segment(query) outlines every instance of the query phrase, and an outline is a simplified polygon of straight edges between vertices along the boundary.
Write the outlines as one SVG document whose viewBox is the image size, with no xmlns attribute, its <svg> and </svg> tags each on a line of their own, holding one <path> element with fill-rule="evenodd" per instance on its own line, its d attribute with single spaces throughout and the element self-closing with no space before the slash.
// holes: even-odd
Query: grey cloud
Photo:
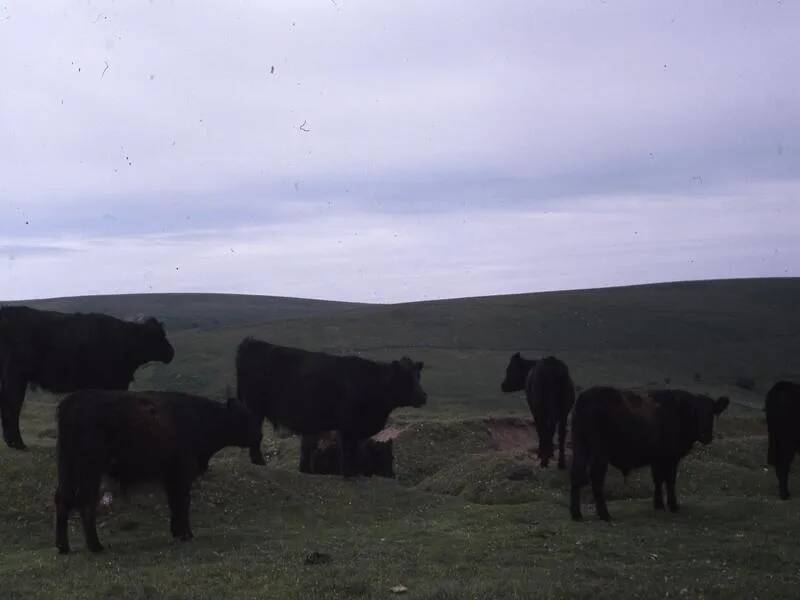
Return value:
<svg viewBox="0 0 800 600">
<path fill-rule="evenodd" d="M 366 214 L 320 215 L 292 223 L 194 233 L 104 238 L 74 243 L 82 252 L 0 270 L 0 286 L 7 300 L 41 295 L 41 280 L 59 280 L 59 273 L 70 272 L 70 279 L 59 281 L 59 294 L 150 291 L 210 291 L 288 295 L 360 301 L 393 301 L 627 284 L 666 280 L 753 276 L 798 276 L 800 245 L 795 232 L 800 206 L 789 198 L 778 200 L 745 194 L 739 197 L 713 199 L 698 205 L 693 197 L 593 199 L 560 202 L 554 212 L 520 212 L 512 216 L 502 211 L 471 210 L 460 214 L 447 213 L 391 215 Z M 794 196 L 796 187 L 783 193 Z"/>
<path fill-rule="evenodd" d="M 11 261 L 20 258 L 54 255 L 76 252 L 74 248 L 55 246 L 48 246 L 44 245 L 38 246 L 33 245 L 29 246 L 24 245 L 4 244 L 0 244 L 0 258 L 6 258 Z"/>
<path fill-rule="evenodd" d="M 381 179 L 382 172 L 480 168 L 510 176 L 540 179 L 626 162 L 639 165 L 643 156 L 704 156 L 710 161 L 736 159 L 718 151 L 748 148 L 768 162 L 781 142 L 792 152 L 791 131 L 797 132 L 800 93 L 792 73 L 796 51 L 790 24 L 794 7 L 675 3 L 657 10 L 623 10 L 598 3 L 569 8 L 510 2 L 502 8 L 458 3 L 383 5 L 349 2 L 338 10 L 323 3 L 271 3 L 269 8 L 176 3 L 134 8 L 100 2 L 69 13 L 14 5 L 20 14 L 4 54 L 24 57 L 4 66 L 6 80 L 25 82 L 4 102 L 15 144 L 8 161 L 19 162 L 19 182 L 6 182 L 12 193 L 36 196 L 36 188 L 24 185 L 44 169 L 54 168 L 57 176 L 38 182 L 42 191 L 56 196 L 113 189 L 146 192 L 150 202 L 159 189 L 176 193 L 200 190 L 263 172 L 267 178 L 340 175 Z M 765 133 L 771 143 L 750 139 L 754 129 Z M 748 174 L 752 156 L 736 162 Z M 54 41 L 40 45 L 36 30 Z M 298 131 L 303 120 L 309 122 L 310 134 Z M 94 23 L 98 10 L 110 18 Z M 113 66 L 101 80 L 105 60 Z"/>
<path fill-rule="evenodd" d="M 310 244 L 309 231 L 334 247 L 318 254 L 353 261 L 318 225 L 329 220 L 386 226 L 386 221 L 470 222 L 492 214 L 483 227 L 499 238 L 520 214 L 562 213 L 619 218 L 618 203 L 633 198 L 625 208 L 631 219 L 657 218 L 662 201 L 677 207 L 700 206 L 710 249 L 733 225 L 721 227 L 713 211 L 722 197 L 738 199 L 729 209 L 757 236 L 770 237 L 770 220 L 757 210 L 793 209 L 800 167 L 800 80 L 794 74 L 799 56 L 795 37 L 800 7 L 786 2 L 673 2 L 662 4 L 565 3 L 514 1 L 504 3 L 321 1 L 253 3 L 188 2 L 121 3 L 109 1 L 35 3 L 7 0 L 9 18 L 0 27 L 0 80 L 5 84 L 0 99 L 0 242 L 12 246 L 34 246 L 64 237 L 79 248 L 101 240 L 127 239 L 153 274 L 159 272 L 158 260 L 145 252 L 145 239 L 173 248 L 213 239 L 221 251 L 248 230 L 258 230 L 287 239 L 287 231 Z M 448 294 L 467 289 L 459 284 L 436 292 L 438 267 L 431 262 L 404 294 Z M 471 256 L 482 274 L 502 271 L 504 252 L 487 242 L 483 252 Z M 617 281 L 615 274 L 566 262 L 574 277 L 561 283 Z M 81 284 L 90 289 L 121 289 L 112 272 Z M 760 262 L 743 257 L 731 275 L 760 273 Z M 192 286 L 213 290 L 218 283 L 197 271 Z M 444 252 L 436 240 L 416 239 L 421 252 Z M 302 272 L 323 291 L 330 288 L 309 265 Z M 60 293 L 64 282 L 40 277 L 52 285 L 30 293 Z M 689 275 L 661 265 L 653 277 Z M 153 275 L 143 288 L 174 285 Z M 500 278 L 487 276 L 494 289 L 507 289 Z M 592 222 L 619 233 L 624 225 Z M 28 278 L 16 269 L 8 285 Z M 448 244 L 470 244 L 469 237 L 454 237 Z M 319 296 L 313 289 L 299 286 L 296 291 Z M 530 276 L 522 274 L 520 284 L 534 285 Z M 117 260 L 139 265 L 131 254 Z M 624 259 L 608 246 L 609 259 Z M 787 255 L 793 243 L 781 237 Z"/>
</svg>

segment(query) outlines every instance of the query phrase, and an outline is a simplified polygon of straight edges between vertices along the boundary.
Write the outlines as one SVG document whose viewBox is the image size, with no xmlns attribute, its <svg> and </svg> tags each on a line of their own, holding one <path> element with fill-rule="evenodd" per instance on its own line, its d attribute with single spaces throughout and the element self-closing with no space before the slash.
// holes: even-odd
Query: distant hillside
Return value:
<svg viewBox="0 0 800 600">
<path fill-rule="evenodd" d="M 352 303 L 252 295 L 186 293 L 188 294 L 136 294 L 72 297 L 2 303 L 9 305 L 21 304 L 40 309 L 68 312 L 100 312 L 126 319 L 134 318 L 139 315 L 154 316 L 163 321 L 169 329 L 211 328 L 258 323 L 279 319 L 296 318 L 333 314 L 364 305 Z"/>
<path fill-rule="evenodd" d="M 354 304 L 285 298 L 205 294 L 167 294 L 70 298 L 26 303 L 40 308 L 107 312 L 120 316 L 151 313 L 166 321 L 177 355 L 172 365 L 151 364 L 137 371 L 136 388 L 184 390 L 219 397 L 235 382 L 233 361 L 237 344 L 248 335 L 283 344 L 344 354 L 354 353 L 386 360 L 407 354 L 426 363 L 422 381 L 432 397 L 426 415 L 451 414 L 454 409 L 474 415 L 491 411 L 526 410 L 520 395 L 504 395 L 498 390 L 509 355 L 517 350 L 531 356 L 555 354 L 568 361 L 578 386 L 607 383 L 631 386 L 678 386 L 723 393 L 758 406 L 768 385 L 781 377 L 800 379 L 800 279 L 761 279 L 677 283 L 603 289 L 472 298 L 389 305 Z M 757 386 L 750 392 L 734 385 L 739 377 L 753 378 Z"/>
</svg>

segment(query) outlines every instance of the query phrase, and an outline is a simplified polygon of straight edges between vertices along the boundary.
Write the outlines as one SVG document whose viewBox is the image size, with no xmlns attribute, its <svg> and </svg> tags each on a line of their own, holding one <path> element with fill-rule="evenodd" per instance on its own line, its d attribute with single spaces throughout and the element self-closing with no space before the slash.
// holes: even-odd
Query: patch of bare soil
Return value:
<svg viewBox="0 0 800 600">
<path fill-rule="evenodd" d="M 403 427 L 393 426 L 389 426 L 371 437 L 374 441 L 385 442 L 396 438 L 407 428 Z"/>
<path fill-rule="evenodd" d="M 489 435 L 492 449 L 499 452 L 510 453 L 534 453 L 538 447 L 538 439 L 533 420 L 513 417 L 505 418 L 489 418 L 484 421 Z"/>
</svg>

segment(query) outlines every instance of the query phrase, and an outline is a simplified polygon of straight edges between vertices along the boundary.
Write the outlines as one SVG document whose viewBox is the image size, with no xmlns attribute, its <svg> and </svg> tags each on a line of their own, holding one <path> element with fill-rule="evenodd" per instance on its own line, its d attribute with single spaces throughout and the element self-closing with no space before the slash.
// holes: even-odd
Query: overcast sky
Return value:
<svg viewBox="0 0 800 600">
<path fill-rule="evenodd" d="M 131 292 L 233 292 L 383 302 L 719 277 L 800 276 L 800 35 L 800 4 L 780 1 L 554 2 L 351 1 L 58 1 L 0 0 L 0 299 Z"/>
</svg>

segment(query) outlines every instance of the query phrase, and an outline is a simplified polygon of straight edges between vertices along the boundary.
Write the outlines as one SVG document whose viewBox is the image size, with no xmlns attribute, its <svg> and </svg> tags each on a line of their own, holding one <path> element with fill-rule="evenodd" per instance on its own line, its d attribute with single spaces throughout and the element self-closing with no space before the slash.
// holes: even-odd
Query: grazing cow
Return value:
<svg viewBox="0 0 800 600">
<path fill-rule="evenodd" d="M 302 436 L 299 468 L 300 472 L 315 474 L 342 474 L 342 445 L 336 432 L 329 432 L 325 434 L 316 435 L 310 434 Z M 356 458 L 355 473 L 366 476 L 378 476 L 390 478 L 395 478 L 393 467 L 393 440 L 381 441 L 369 438 L 359 441 Z"/>
<path fill-rule="evenodd" d="M 140 392 L 88 390 L 70 394 L 58 406 L 58 486 L 55 494 L 56 514 L 56 546 L 62 554 L 70 551 L 67 527 L 70 510 L 76 509 L 80 511 L 87 548 L 94 553 L 103 550 L 97 535 L 95 519 L 101 479 L 105 475 L 118 481 L 123 488 L 143 482 L 159 482 L 165 487 L 171 514 L 170 525 L 172 536 L 186 541 L 193 537 L 189 522 L 190 489 L 193 481 L 207 467 L 210 457 L 223 448 L 230 446 L 248 447 L 261 441 L 260 422 L 237 400 L 219 403 L 201 397 L 171 392 Z"/>
<path fill-rule="evenodd" d="M 678 511 L 675 484 L 678 464 L 689 452 L 696 440 L 705 445 L 712 441 L 714 418 L 725 410 L 730 401 L 725 397 L 716 399 L 679 390 L 656 390 L 641 394 L 608 387 L 592 387 L 581 393 L 577 400 L 572 420 L 573 451 L 570 510 L 573 520 L 581 520 L 580 487 L 586 483 L 588 468 L 598 515 L 602 520 L 610 520 L 604 495 L 604 483 L 608 465 L 619 468 L 625 476 L 634 469 L 650 465 L 654 482 L 654 509 L 664 510 L 662 486 L 666 482 L 668 506 L 673 513 Z"/>
<path fill-rule="evenodd" d="M 550 356 L 537 361 L 523 358 L 518 352 L 511 357 L 506 370 L 506 375 L 501 385 L 501 390 L 507 393 L 525 389 L 527 402 L 533 416 L 539 439 L 538 455 L 542 467 L 547 467 L 550 459 L 554 453 L 553 438 L 558 427 L 559 445 L 558 469 L 566 469 L 565 444 L 568 415 L 575 401 L 575 389 L 566 364 L 557 358 Z"/>
<path fill-rule="evenodd" d="M 333 430 L 339 431 L 342 448 L 342 474 L 348 476 L 356 474 L 358 442 L 381 431 L 393 409 L 405 406 L 422 407 L 428 399 L 419 382 L 423 363 L 410 361 L 407 357 L 390 363 L 381 363 L 353 356 L 344 357 L 275 345 L 247 337 L 239 346 L 236 359 L 238 397 L 262 420 L 267 418 L 275 428 L 282 427 L 298 434 L 319 434 Z M 265 464 L 259 444 L 251 447 L 251 461 L 256 464 Z"/>
<path fill-rule="evenodd" d="M 14 306 L 0 308 L 0 413 L 4 440 L 10 448 L 25 449 L 19 428 L 19 416 L 28 385 L 37 386 L 54 393 L 65 393 L 85 389 L 125 390 L 129 386 L 138 367 L 150 361 L 171 362 L 175 353 L 167 338 L 162 324 L 152 318 L 142 323 L 126 322 L 104 314 L 68 314 Z"/>
<path fill-rule="evenodd" d="M 792 460 L 800 448 L 800 384 L 787 381 L 778 381 L 769 391 L 766 397 L 765 407 L 768 429 L 768 465 L 774 465 L 779 484 L 779 494 L 781 499 L 789 499 L 788 477 Z"/>
</svg>

